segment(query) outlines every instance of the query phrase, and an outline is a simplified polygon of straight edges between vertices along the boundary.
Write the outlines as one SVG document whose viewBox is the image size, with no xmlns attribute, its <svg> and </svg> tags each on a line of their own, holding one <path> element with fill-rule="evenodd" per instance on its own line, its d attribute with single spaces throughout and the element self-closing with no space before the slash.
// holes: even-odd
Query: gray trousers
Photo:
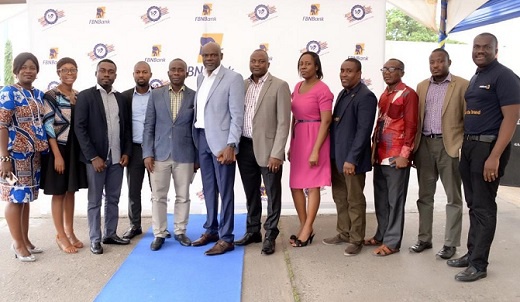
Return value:
<svg viewBox="0 0 520 302">
<path fill-rule="evenodd" d="M 119 214 L 118 207 L 122 184 L 123 176 L 123 167 L 119 164 L 112 165 L 110 159 L 107 163 L 107 168 L 101 172 L 96 172 L 91 163 L 87 165 L 88 195 L 88 209 L 87 213 L 88 219 L 90 242 L 100 242 L 102 238 L 101 227 L 101 208 L 103 193 L 105 190 L 105 203 L 104 212 L 105 216 L 104 233 L 104 239 L 116 234 Z"/>
<path fill-rule="evenodd" d="M 390 166 L 382 165 L 374 165 L 374 171 L 373 182 L 374 186 L 375 208 L 376 216 L 378 224 L 376 235 L 373 237 L 377 240 L 382 242 L 390 248 L 395 249 L 400 249 L 404 227 L 404 211 L 408 187 L 410 171 L 410 167 L 399 169 Z"/>
<path fill-rule="evenodd" d="M 415 161 L 417 170 L 419 189 L 419 197 L 417 204 L 419 215 L 419 229 L 418 240 L 425 242 L 432 242 L 432 231 L 434 204 L 434 198 L 437 180 L 440 178 L 447 197 L 446 211 L 446 221 L 444 241 L 444 245 L 449 246 L 460 246 L 461 233 L 462 227 L 462 209 L 461 178 L 458 167 L 459 163 L 458 158 L 452 158 L 446 153 L 442 139 L 434 138 L 422 137 L 419 147 L 415 154 Z"/>
</svg>

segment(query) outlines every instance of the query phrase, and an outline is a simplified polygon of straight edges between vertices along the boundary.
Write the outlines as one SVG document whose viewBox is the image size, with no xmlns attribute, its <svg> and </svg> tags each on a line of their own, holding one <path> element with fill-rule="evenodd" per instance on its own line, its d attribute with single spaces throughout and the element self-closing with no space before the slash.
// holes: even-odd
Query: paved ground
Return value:
<svg viewBox="0 0 520 302">
<path fill-rule="evenodd" d="M 280 222 L 281 233 L 277 243 L 277 252 L 270 256 L 260 255 L 261 244 L 252 244 L 246 248 L 242 290 L 242 301 L 375 301 L 383 299 L 389 301 L 520 301 L 518 276 L 520 241 L 520 188 L 500 187 L 498 200 L 499 210 L 498 226 L 491 253 L 487 278 L 474 283 L 458 283 L 452 278 L 459 270 L 447 266 L 444 261 L 436 260 L 434 255 L 442 245 L 444 214 L 442 204 L 437 204 L 435 215 L 434 236 L 434 248 L 421 254 L 410 254 L 406 248 L 415 242 L 419 215 L 413 211 L 415 195 L 409 195 L 403 244 L 401 253 L 383 258 L 372 256 L 370 248 L 365 248 L 360 255 L 348 258 L 343 255 L 344 246 L 326 246 L 320 243 L 322 239 L 335 234 L 336 215 L 322 214 L 317 218 L 315 226 L 316 237 L 312 245 L 302 248 L 291 248 L 287 242 L 289 235 L 295 232 L 298 224 L 296 215 L 284 215 Z M 124 247 L 105 246 L 105 254 L 101 257 L 92 255 L 86 248 L 75 255 L 67 255 L 59 251 L 54 241 L 55 232 L 49 215 L 39 215 L 31 219 L 30 234 L 36 244 L 46 250 L 35 263 L 21 263 L 15 260 L 9 249 L 10 237 L 5 221 L 0 217 L 0 301 L 92 301 L 131 251 L 134 244 Z M 75 220 L 79 238 L 87 238 L 86 218 L 80 213 Z M 367 236 L 373 234 L 375 227 L 375 215 L 370 212 L 367 216 Z M 464 218 L 463 240 L 465 245 L 468 222 L 467 209 Z M 150 227 L 150 218 L 144 218 L 143 227 Z M 458 252 L 459 257 L 466 252 L 464 245 Z M 330 204 L 326 204 L 324 212 L 331 208 Z M 122 221 L 120 230 L 127 226 Z"/>
</svg>

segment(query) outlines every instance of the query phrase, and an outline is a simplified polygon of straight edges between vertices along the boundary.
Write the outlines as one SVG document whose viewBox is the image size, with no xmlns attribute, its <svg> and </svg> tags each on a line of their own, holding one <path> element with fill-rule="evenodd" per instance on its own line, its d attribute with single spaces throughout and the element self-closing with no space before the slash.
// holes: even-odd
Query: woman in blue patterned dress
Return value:
<svg viewBox="0 0 520 302">
<path fill-rule="evenodd" d="M 43 125 L 43 92 L 33 87 L 32 85 L 39 71 L 38 59 L 32 53 L 21 53 L 13 60 L 13 72 L 19 80 L 16 84 L 4 87 L 0 92 L 0 197 L 9 203 L 5 206 L 5 216 L 13 241 L 11 249 L 19 260 L 25 262 L 35 262 L 34 254 L 43 252 L 42 250 L 34 246 L 28 237 L 30 202 L 37 199 L 38 195 L 40 175 L 40 154 L 48 149 L 46 135 Z"/>
</svg>

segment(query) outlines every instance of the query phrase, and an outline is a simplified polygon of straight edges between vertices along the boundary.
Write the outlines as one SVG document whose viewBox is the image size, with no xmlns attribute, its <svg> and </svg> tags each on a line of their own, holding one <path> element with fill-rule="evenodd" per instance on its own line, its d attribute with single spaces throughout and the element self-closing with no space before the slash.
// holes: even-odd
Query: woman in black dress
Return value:
<svg viewBox="0 0 520 302">
<path fill-rule="evenodd" d="M 56 242 L 60 249 L 67 253 L 76 253 L 78 248 L 82 248 L 83 244 L 75 235 L 73 226 L 75 193 L 78 189 L 87 187 L 86 170 L 84 164 L 79 161 L 79 146 L 73 130 L 74 107 L 77 93 L 72 87 L 77 77 L 77 64 L 73 59 L 65 57 L 57 61 L 57 73 L 60 79 L 59 85 L 45 93 L 44 100 L 44 123 L 49 142 L 50 151 L 48 155 L 43 157 L 41 187 L 46 195 L 52 195 L 52 214 L 57 233 Z"/>
</svg>

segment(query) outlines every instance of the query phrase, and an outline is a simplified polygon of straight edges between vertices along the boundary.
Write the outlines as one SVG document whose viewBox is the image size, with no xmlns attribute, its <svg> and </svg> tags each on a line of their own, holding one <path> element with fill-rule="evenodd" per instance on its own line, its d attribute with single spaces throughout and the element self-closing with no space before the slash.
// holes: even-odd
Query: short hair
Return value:
<svg viewBox="0 0 520 302">
<path fill-rule="evenodd" d="M 182 63 L 183 63 L 183 64 L 186 68 L 187 70 L 188 65 L 187 67 L 187 63 L 182 59 L 180 58 L 176 58 L 172 60 L 172 62 L 171 60 L 169 64 L 173 63 L 174 62 L 178 61 Z"/>
<path fill-rule="evenodd" d="M 99 65 L 104 62 L 110 63 L 114 65 L 117 71 L 117 65 L 112 60 L 108 59 L 103 59 L 99 61 L 97 65 L 96 69 L 99 68 Z"/>
<path fill-rule="evenodd" d="M 405 69 L 405 65 L 401 60 L 394 58 L 392 58 L 387 61 L 389 61 L 394 60 L 392 61 L 396 61 L 398 62 L 400 66 L 399 66 L 403 72 Z"/>
<path fill-rule="evenodd" d="M 20 71 L 22 67 L 27 60 L 31 60 L 36 66 L 37 74 L 39 71 L 39 64 L 38 60 L 34 54 L 28 52 L 25 52 L 18 54 L 13 61 L 13 73 L 17 75 Z"/>
<path fill-rule="evenodd" d="M 77 64 L 75 60 L 69 57 L 64 57 L 59 60 L 58 61 L 56 65 L 57 66 L 57 70 L 59 70 L 62 66 L 66 64 L 70 64 L 74 65 L 75 68 L 78 68 Z"/>
<path fill-rule="evenodd" d="M 436 52 L 440 52 L 444 53 L 448 61 L 450 60 L 450 58 L 449 54 L 445 49 L 441 48 L 437 48 L 433 50 L 432 53 L 432 54 Z"/>
<path fill-rule="evenodd" d="M 486 36 L 491 38 L 494 42 L 496 47 L 498 47 L 498 40 L 496 36 L 488 32 L 485 32 L 480 34 L 476 36 L 478 37 L 479 36 Z"/>
<path fill-rule="evenodd" d="M 362 66 L 361 62 L 357 59 L 353 58 L 349 58 L 344 61 L 345 62 L 350 62 L 354 63 L 357 69 L 356 71 L 360 71 L 362 70 Z"/>
<path fill-rule="evenodd" d="M 254 49 L 253 53 L 259 52 L 263 52 L 265 55 L 267 60 L 269 60 L 269 57 L 267 51 L 263 49 L 260 48 L 255 50 Z"/>
<path fill-rule="evenodd" d="M 318 69 L 316 72 L 318 79 L 322 79 L 323 77 L 323 73 L 320 59 L 318 54 L 314 52 L 310 51 L 305 51 L 307 52 L 302 53 L 298 61 L 298 65 L 297 66 L 299 72 L 299 65 L 301 58 L 305 55 L 309 55 L 312 57 L 315 64 L 318 68 Z"/>
</svg>

